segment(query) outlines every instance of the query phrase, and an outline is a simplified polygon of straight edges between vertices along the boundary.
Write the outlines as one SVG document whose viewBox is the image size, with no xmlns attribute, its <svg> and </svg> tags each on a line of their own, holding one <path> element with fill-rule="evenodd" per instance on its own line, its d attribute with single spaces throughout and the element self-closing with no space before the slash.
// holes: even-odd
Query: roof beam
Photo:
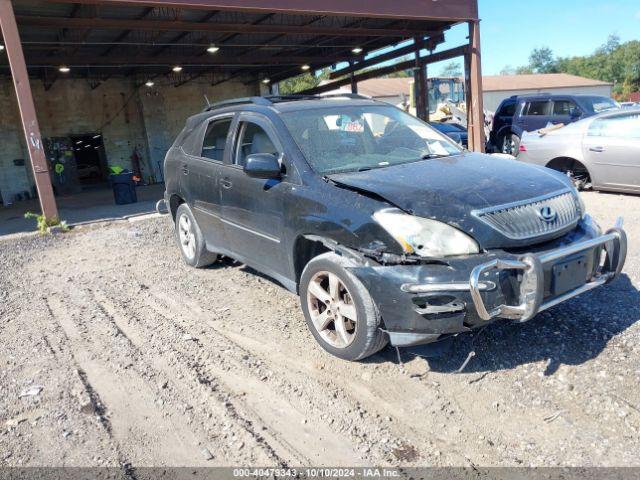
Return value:
<svg viewBox="0 0 640 480">
<path fill-rule="evenodd" d="M 320 3 L 316 0 L 125 0 L 82 0 L 83 3 L 91 3 L 109 5 L 150 6 L 180 8 L 209 9 L 257 13 L 277 12 L 275 13 L 344 16 L 356 16 L 419 20 L 438 20 L 453 21 L 478 20 L 478 5 L 476 0 L 442 0 L 438 1 L 412 0 L 393 1 L 385 0 L 324 0 Z M 47 0 L 54 2 L 76 3 L 80 0 Z"/>
<path fill-rule="evenodd" d="M 134 30 L 125 30 L 116 38 L 115 43 L 118 43 L 125 40 Z M 143 13 L 143 14 L 139 16 L 139 20 L 143 20 L 154 12 L 154 7 L 148 7 Z M 112 52 L 116 47 L 116 45 L 111 45 L 113 46 L 108 47 L 104 52 L 99 55 L 101 56 L 105 56 Z"/>
<path fill-rule="evenodd" d="M 343 28 L 264 24 L 228 23 L 172 21 L 152 20 L 133 20 L 92 18 L 78 18 L 22 15 L 17 18 L 19 25 L 26 26 L 64 28 L 135 30 L 168 31 L 198 32 L 246 33 L 269 34 L 292 34 L 326 36 L 371 37 L 406 37 L 424 33 L 424 29 L 419 29 Z"/>
<path fill-rule="evenodd" d="M 414 67 L 416 62 L 414 58 L 410 60 L 401 62 L 385 67 L 370 71 L 365 72 L 354 76 L 354 80 L 358 82 L 387 75 L 399 71 L 408 69 Z M 469 45 L 463 45 L 461 46 L 424 56 L 420 56 L 421 63 L 428 64 L 450 59 L 465 55 L 468 51 Z M 303 91 L 301 94 L 322 93 L 334 90 L 342 86 L 349 85 L 352 81 L 351 77 L 347 77 L 327 84 Z"/>
<path fill-rule="evenodd" d="M 347 67 L 331 72 L 330 79 L 335 79 L 354 72 L 406 55 L 415 53 L 416 47 L 415 42 L 408 45 L 382 54 L 365 59 Z M 444 42 L 444 37 L 442 33 L 426 33 L 430 38 L 427 40 L 422 40 L 420 48 L 423 49 L 434 50 L 437 44 Z"/>
<path fill-rule="evenodd" d="M 159 58 L 131 56 L 113 56 L 101 57 L 89 56 L 67 57 L 31 57 L 28 61 L 28 66 L 58 66 L 62 64 L 73 67 L 121 66 L 125 67 L 138 66 L 161 66 L 180 65 L 184 67 L 193 66 L 250 66 L 291 65 L 298 66 L 316 60 L 316 57 L 294 57 L 283 55 L 275 57 L 257 56 L 216 56 L 199 57 L 165 56 Z"/>
</svg>

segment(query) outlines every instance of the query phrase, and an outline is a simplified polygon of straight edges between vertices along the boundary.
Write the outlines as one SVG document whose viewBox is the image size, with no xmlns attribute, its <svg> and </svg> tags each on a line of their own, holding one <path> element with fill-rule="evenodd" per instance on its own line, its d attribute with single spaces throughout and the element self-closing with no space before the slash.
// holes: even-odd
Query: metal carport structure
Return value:
<svg viewBox="0 0 640 480">
<path fill-rule="evenodd" d="M 244 74 L 259 82 L 272 84 L 301 73 L 301 69 L 314 70 L 347 62 L 348 66 L 332 72 L 332 82 L 312 91 L 319 92 L 350 83 L 355 91 L 357 80 L 385 74 L 403 68 L 414 68 L 417 87 L 417 113 L 426 118 L 426 67 L 427 63 L 464 56 L 467 86 L 470 149 L 481 151 L 484 147 L 479 22 L 477 0 L 404 0 L 400 2 L 347 0 L 15 0 L 0 0 L 0 23 L 8 59 L 0 59 L 0 72 L 10 69 L 14 84 L 23 127 L 42 211 L 48 219 L 58 216 L 30 86 L 29 79 L 41 78 L 46 88 L 58 79 L 60 66 L 71 68 L 69 75 L 82 76 L 99 88 L 100 83 L 115 75 L 133 76 L 140 83 L 161 75 L 170 75 L 176 87 L 197 78 L 210 78 L 212 86 Z M 468 44 L 440 52 L 432 52 L 444 39 L 444 32 L 459 23 L 469 24 Z M 412 54 L 414 59 L 389 66 L 389 61 Z M 170 71 L 175 64 L 183 68 L 179 73 Z M 215 49 L 216 55 L 207 54 L 207 48 Z"/>
</svg>

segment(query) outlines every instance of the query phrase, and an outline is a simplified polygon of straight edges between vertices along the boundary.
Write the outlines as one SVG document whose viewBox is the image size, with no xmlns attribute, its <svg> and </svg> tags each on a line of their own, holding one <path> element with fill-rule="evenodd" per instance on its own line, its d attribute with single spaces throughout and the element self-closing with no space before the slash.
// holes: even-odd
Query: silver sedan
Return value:
<svg viewBox="0 0 640 480">
<path fill-rule="evenodd" d="M 640 193 L 640 109 L 633 108 L 606 112 L 560 128 L 552 127 L 538 131 L 525 133 L 522 138 L 518 160 L 551 168 L 563 172 L 572 177 L 577 188 Z"/>
</svg>

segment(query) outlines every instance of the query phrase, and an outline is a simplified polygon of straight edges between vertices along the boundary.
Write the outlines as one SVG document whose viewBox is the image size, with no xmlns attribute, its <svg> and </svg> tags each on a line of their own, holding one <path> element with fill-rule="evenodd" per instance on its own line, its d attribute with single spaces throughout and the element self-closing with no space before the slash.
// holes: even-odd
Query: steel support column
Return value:
<svg viewBox="0 0 640 480">
<path fill-rule="evenodd" d="M 421 38 L 416 38 L 414 42 L 416 46 L 415 55 L 414 80 L 414 86 L 416 110 L 416 116 L 424 121 L 428 120 L 428 112 L 426 109 L 426 103 L 425 99 L 426 93 L 426 72 L 424 60 L 420 56 L 420 51 L 423 45 L 423 42 Z"/>
<path fill-rule="evenodd" d="M 43 215 L 48 219 L 58 218 L 57 206 L 54 197 L 48 166 L 45 155 L 36 114 L 26 66 L 11 0 L 0 0 L 0 25 L 10 66 L 21 118 L 29 154 Z"/>
<path fill-rule="evenodd" d="M 469 21 L 469 39 L 470 47 L 468 55 L 468 60 L 464 64 L 468 65 L 469 89 L 467 92 L 469 109 L 467 113 L 468 121 L 469 147 L 472 151 L 485 152 L 484 110 L 483 109 L 483 94 L 480 45 L 480 30 L 479 21 Z"/>
<path fill-rule="evenodd" d="M 352 71 L 350 74 L 350 82 L 351 90 L 352 94 L 357 94 L 358 92 L 358 84 L 355 77 L 355 73 Z M 353 68 L 354 63 L 355 62 L 351 61 L 349 63 Z"/>
</svg>

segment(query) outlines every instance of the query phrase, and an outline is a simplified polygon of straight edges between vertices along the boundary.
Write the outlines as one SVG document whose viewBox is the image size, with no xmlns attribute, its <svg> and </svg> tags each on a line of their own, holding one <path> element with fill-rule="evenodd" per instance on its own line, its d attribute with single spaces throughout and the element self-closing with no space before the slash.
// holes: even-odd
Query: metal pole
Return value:
<svg viewBox="0 0 640 480">
<path fill-rule="evenodd" d="M 0 0 L 0 27 L 4 40 L 11 71 L 27 145 L 43 215 L 48 219 L 58 218 L 58 211 L 54 196 L 47 162 L 45 156 L 31 90 L 26 66 L 18 32 L 11 0 Z"/>
<path fill-rule="evenodd" d="M 425 69 L 425 65 L 423 61 L 420 57 L 420 51 L 423 45 L 422 39 L 416 37 L 414 41 L 416 47 L 415 54 L 414 80 L 415 88 L 415 93 L 416 115 L 419 118 L 423 120 L 428 120 L 428 114 L 425 107 L 426 82 Z"/>
<path fill-rule="evenodd" d="M 429 95 L 428 72 L 428 65 L 425 61 L 422 68 L 424 77 L 424 92 L 423 96 L 424 108 L 426 116 L 426 120 L 429 121 L 430 119 L 430 102 Z"/>
<path fill-rule="evenodd" d="M 351 87 L 351 91 L 354 95 L 358 93 L 358 86 L 357 82 L 355 78 L 355 73 L 353 70 L 350 74 Z M 355 65 L 353 61 L 349 61 L 350 66 L 351 66 Z"/>
<path fill-rule="evenodd" d="M 484 112 L 483 109 L 483 94 L 480 45 L 480 34 L 479 21 L 469 21 L 470 58 L 469 62 L 470 78 L 469 82 L 470 86 L 469 94 L 471 111 L 467 113 L 468 119 L 470 146 L 474 151 L 485 152 Z"/>
</svg>

